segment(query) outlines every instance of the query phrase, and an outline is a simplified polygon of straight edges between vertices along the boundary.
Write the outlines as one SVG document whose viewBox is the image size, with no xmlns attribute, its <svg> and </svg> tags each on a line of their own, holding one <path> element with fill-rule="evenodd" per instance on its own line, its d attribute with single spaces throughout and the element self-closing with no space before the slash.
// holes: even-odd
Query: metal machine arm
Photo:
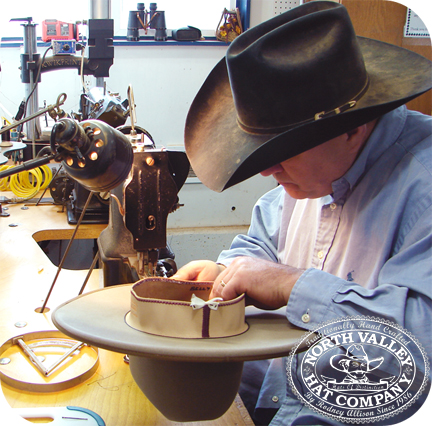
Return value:
<svg viewBox="0 0 432 426">
<path fill-rule="evenodd" d="M 134 130 L 133 134 L 125 134 L 98 120 L 87 120 L 80 123 L 70 119 L 62 119 L 57 122 L 52 130 L 51 141 L 51 150 L 63 158 L 63 165 L 67 173 L 90 191 L 111 191 L 110 214 L 109 223 L 98 239 L 99 250 L 104 270 L 105 286 L 130 282 L 146 276 L 167 274 L 166 268 L 159 264 L 161 252 L 167 251 L 166 231 L 168 214 L 178 207 L 178 192 L 186 180 L 189 170 L 189 162 L 185 153 L 145 146 L 139 134 Z"/>
</svg>

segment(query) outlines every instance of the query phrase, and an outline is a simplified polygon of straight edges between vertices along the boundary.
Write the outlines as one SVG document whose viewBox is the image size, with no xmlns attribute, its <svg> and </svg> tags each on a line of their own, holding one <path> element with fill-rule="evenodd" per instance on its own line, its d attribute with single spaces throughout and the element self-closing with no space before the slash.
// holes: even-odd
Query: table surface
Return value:
<svg viewBox="0 0 432 426">
<path fill-rule="evenodd" d="M 36 242 L 47 240 L 68 240 L 72 235 L 75 226 L 67 224 L 66 213 L 61 211 L 61 206 L 49 205 L 29 205 L 25 210 L 23 204 L 3 205 L 8 208 L 9 217 L 0 217 L 0 345 L 12 338 L 23 334 L 45 330 L 56 330 L 51 320 L 51 312 L 59 305 L 77 296 L 87 274 L 87 270 L 61 270 L 47 305 L 50 311 L 42 314 L 35 311 L 43 305 L 58 269 L 48 258 Z M 17 389 L 3 382 L 1 391 L 12 408 L 80 406 L 93 411 L 102 417 L 107 426 L 180 425 L 166 419 L 148 400 L 135 383 L 125 362 L 122 354 L 99 349 L 99 366 L 94 375 L 81 384 L 56 392 L 28 392 Z M 241 425 L 249 426 L 254 425 L 238 395 L 230 408 L 221 418 L 211 421 L 186 423 L 191 426 L 204 424 L 208 426 Z M 81 224 L 76 238 L 95 239 L 106 225 L 93 225 Z M 102 287 L 99 270 L 94 270 L 89 279 L 85 292 L 94 290 Z M 15 325 L 24 323 L 27 325 L 20 329 Z M 10 192 L 1 195 L 11 196 Z"/>
</svg>

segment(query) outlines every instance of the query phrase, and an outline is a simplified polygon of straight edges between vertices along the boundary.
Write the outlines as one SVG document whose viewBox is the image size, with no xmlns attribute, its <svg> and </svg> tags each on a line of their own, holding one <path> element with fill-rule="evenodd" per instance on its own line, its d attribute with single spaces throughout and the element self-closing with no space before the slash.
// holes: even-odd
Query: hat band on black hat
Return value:
<svg viewBox="0 0 432 426">
<path fill-rule="evenodd" d="M 300 122 L 295 123 L 290 125 L 280 127 L 268 128 L 256 128 L 248 126 L 243 123 L 241 123 L 237 116 L 237 123 L 241 129 L 248 133 L 255 134 L 279 134 L 301 125 L 339 114 L 349 109 L 353 108 L 366 92 L 369 86 L 369 77 L 367 77 L 366 82 L 364 86 L 358 94 L 352 99 L 341 106 L 338 107 L 329 111 L 323 111 L 316 113 L 313 117 Z"/>
</svg>

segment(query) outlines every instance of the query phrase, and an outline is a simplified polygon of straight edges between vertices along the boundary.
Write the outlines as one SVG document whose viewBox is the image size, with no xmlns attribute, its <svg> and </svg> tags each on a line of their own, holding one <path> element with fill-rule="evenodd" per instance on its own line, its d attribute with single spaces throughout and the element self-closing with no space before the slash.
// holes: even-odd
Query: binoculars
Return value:
<svg viewBox="0 0 432 426">
<path fill-rule="evenodd" d="M 144 29 L 146 33 L 148 28 L 155 29 L 154 39 L 157 41 L 166 41 L 167 37 L 165 17 L 165 12 L 157 10 L 157 3 L 150 3 L 150 12 L 146 11 L 144 3 L 137 3 L 137 11 L 130 11 L 128 20 L 127 37 L 128 41 L 139 41 L 139 29 Z"/>
</svg>

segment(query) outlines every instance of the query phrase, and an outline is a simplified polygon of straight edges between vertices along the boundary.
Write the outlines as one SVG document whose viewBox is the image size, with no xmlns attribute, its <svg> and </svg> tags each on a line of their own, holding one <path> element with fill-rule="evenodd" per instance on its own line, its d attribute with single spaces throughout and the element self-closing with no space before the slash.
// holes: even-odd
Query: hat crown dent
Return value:
<svg viewBox="0 0 432 426">
<path fill-rule="evenodd" d="M 228 50 L 226 58 L 230 82 L 239 123 L 245 131 L 260 133 L 278 133 L 280 130 L 314 118 L 315 114 L 335 109 L 349 102 L 363 90 L 367 82 L 367 73 L 359 44 L 346 9 L 337 3 L 329 2 L 312 2 L 324 4 L 326 8 L 312 7 L 312 12 L 299 14 L 295 8 L 252 29 L 234 41 Z M 302 7 L 303 12 L 310 9 Z M 245 36 L 251 30 L 250 37 Z M 303 36 L 307 30 L 307 37 Z"/>
<path fill-rule="evenodd" d="M 235 38 L 228 48 L 228 51 L 235 55 L 239 53 L 273 29 L 276 29 L 282 25 L 300 18 L 310 13 L 317 12 L 328 9 L 339 8 L 342 6 L 341 5 L 332 1 L 313 1 L 302 5 L 301 7 L 296 7 L 284 13 L 275 16 L 247 30 L 247 34 L 251 37 L 244 37 L 245 32 L 241 37 Z"/>
</svg>

